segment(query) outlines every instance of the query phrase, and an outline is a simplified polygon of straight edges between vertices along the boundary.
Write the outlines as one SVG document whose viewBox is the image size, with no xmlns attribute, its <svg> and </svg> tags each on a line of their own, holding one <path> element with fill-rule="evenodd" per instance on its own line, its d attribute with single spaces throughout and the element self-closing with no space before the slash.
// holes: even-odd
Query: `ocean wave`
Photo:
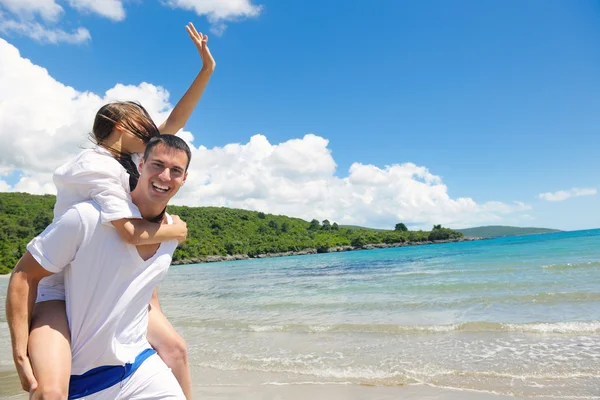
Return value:
<svg viewBox="0 0 600 400">
<path fill-rule="evenodd" d="M 579 322 L 564 322 L 542 323 L 514 324 L 501 324 L 506 327 L 508 331 L 517 332 L 544 333 L 582 334 L 600 333 L 600 321 L 584 321 Z"/>
<path fill-rule="evenodd" d="M 419 334 L 428 333 L 434 334 L 439 333 L 464 332 L 504 332 L 570 334 L 595 334 L 600 333 L 600 321 L 555 322 L 547 323 L 507 323 L 479 321 L 444 325 L 408 325 L 364 324 L 342 324 L 322 325 L 300 324 L 256 324 L 233 321 L 207 321 L 199 325 L 203 327 L 217 329 L 229 329 L 252 332 L 324 333 L 373 333 L 397 335 Z"/>
<path fill-rule="evenodd" d="M 600 300 L 600 293 L 576 292 L 541 292 L 533 295 L 513 296 L 507 297 L 504 299 L 517 301 L 521 303 L 526 303 L 530 302 L 537 303 L 550 303 L 566 301 L 596 301 Z"/>
<path fill-rule="evenodd" d="M 424 367 L 413 369 L 409 367 L 384 365 L 334 365 L 335 360 L 325 360 L 319 357 L 265 357 L 237 354 L 223 361 L 202 361 L 198 366 L 224 371 L 245 371 L 291 375 L 298 377 L 290 381 L 284 378 L 262 382 L 263 385 L 283 386 L 304 385 L 350 385 L 354 384 L 392 387 L 424 384 L 428 386 L 459 390 L 488 392 L 484 388 L 492 386 L 499 390 L 496 394 L 509 396 L 531 394 L 531 388 L 542 389 L 547 393 L 555 392 L 559 388 L 564 388 L 565 382 L 581 379 L 593 382 L 600 378 L 600 371 L 578 372 L 562 372 L 510 373 L 495 371 L 482 371 L 449 369 L 428 365 Z M 514 386 L 514 381 L 519 381 L 522 385 Z M 579 398 L 594 398 L 583 396 Z"/>
<path fill-rule="evenodd" d="M 267 382 L 263 382 L 262 385 L 267 386 L 287 386 L 310 385 L 350 385 L 354 383 L 347 381 L 338 382 L 340 381 L 313 381 L 291 382 L 287 382 L 269 381 Z"/>
<path fill-rule="evenodd" d="M 576 269 L 593 269 L 600 268 L 600 261 L 589 261 L 591 262 L 571 263 L 553 264 L 540 266 L 542 269 L 556 271 L 560 271 Z"/>
<path fill-rule="evenodd" d="M 318 383 L 314 381 L 308 381 L 314 384 L 357 384 L 380 386 L 402 386 L 418 383 L 401 371 L 388 371 L 366 366 L 362 367 L 348 367 L 330 366 L 306 363 L 305 360 L 285 359 L 273 357 L 258 358 L 243 356 L 234 361 L 222 362 L 205 361 L 198 363 L 200 367 L 216 369 L 222 371 L 248 371 L 270 373 L 289 373 L 297 375 L 309 376 L 327 380 L 327 382 Z M 300 384 L 294 383 L 271 382 L 270 384 L 287 385 Z"/>
<path fill-rule="evenodd" d="M 396 276 L 427 276 L 432 275 L 453 274 L 459 274 L 470 273 L 473 271 L 465 270 L 424 270 L 420 271 L 404 271 L 396 272 L 391 275 Z"/>
<path fill-rule="evenodd" d="M 532 294 L 505 294 L 494 296 L 471 296 L 467 298 L 458 298 L 450 299 L 446 296 L 441 295 L 418 298 L 415 292 L 405 300 L 400 299 L 390 300 L 391 295 L 367 301 L 334 301 L 328 300 L 319 302 L 315 301 L 309 302 L 304 299 L 298 298 L 298 300 L 265 302 L 261 304 L 255 304 L 253 307 L 262 311 L 271 312 L 275 311 L 289 313 L 297 310 L 301 312 L 312 311 L 328 311 L 332 313 L 365 312 L 382 312 L 386 311 L 397 312 L 423 310 L 467 309 L 484 305 L 514 304 L 518 306 L 532 303 L 539 304 L 550 304 L 600 301 L 600 293 L 580 292 L 541 292 Z"/>
</svg>

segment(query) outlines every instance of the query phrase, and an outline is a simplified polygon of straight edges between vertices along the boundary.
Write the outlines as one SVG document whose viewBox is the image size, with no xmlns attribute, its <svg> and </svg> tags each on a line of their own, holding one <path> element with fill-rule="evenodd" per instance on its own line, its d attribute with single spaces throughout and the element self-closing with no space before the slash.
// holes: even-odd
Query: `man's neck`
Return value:
<svg viewBox="0 0 600 400">
<path fill-rule="evenodd" d="M 164 216 L 164 212 L 166 209 L 167 204 L 157 204 L 145 202 L 140 197 L 135 190 L 131 193 L 133 203 L 137 206 L 141 214 L 144 219 L 153 222 L 161 222 Z"/>
</svg>

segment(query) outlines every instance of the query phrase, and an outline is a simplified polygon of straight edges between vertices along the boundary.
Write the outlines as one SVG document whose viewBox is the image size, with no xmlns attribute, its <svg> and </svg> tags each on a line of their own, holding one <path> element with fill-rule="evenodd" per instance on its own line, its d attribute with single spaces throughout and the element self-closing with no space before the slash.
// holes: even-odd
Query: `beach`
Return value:
<svg viewBox="0 0 600 400">
<path fill-rule="evenodd" d="M 196 397 L 208 399 L 304 399 L 308 397 L 334 399 L 600 399 L 600 229 L 456 243 L 179 266 L 173 266 L 158 290 L 165 314 L 187 341 Z M 8 332 L 3 308 L 0 315 L 0 398 L 23 398 L 12 365 Z M 0 296 L 5 297 L 7 279 L 0 280 Z"/>
<path fill-rule="evenodd" d="M 472 391 L 444 389 L 420 385 L 413 385 L 401 387 L 379 387 L 345 384 L 318 384 L 302 383 L 286 385 L 263 383 L 259 380 L 253 382 L 246 377 L 246 383 L 235 383 L 221 382 L 226 379 L 226 374 L 215 374 L 218 376 L 211 376 L 212 371 L 204 370 L 195 370 L 193 376 L 197 377 L 194 386 L 193 397 L 201 399 L 224 399 L 271 400 L 281 399 L 300 400 L 310 398 L 340 400 L 395 400 L 399 398 L 410 400 L 494 400 L 515 399 L 517 398 Z M 0 372 L 0 399 L 23 400 L 28 398 L 27 394 L 20 390 L 16 373 L 6 370 Z"/>
</svg>

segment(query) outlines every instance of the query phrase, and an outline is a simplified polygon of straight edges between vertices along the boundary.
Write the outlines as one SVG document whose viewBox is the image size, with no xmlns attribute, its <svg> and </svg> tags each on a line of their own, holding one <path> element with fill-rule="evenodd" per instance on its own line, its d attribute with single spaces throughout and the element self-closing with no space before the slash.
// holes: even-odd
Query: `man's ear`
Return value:
<svg viewBox="0 0 600 400">
<path fill-rule="evenodd" d="M 143 167 L 144 163 L 144 158 L 142 157 L 141 156 L 138 168 L 139 171 L 141 171 Z"/>
<path fill-rule="evenodd" d="M 188 172 L 186 171 L 183 178 L 182 185 L 182 186 L 184 185 L 186 181 L 188 176 Z"/>
</svg>

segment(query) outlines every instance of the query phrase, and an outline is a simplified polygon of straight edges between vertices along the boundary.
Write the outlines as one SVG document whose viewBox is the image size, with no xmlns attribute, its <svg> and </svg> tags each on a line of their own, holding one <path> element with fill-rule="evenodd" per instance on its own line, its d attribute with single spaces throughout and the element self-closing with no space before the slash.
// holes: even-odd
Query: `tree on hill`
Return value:
<svg viewBox="0 0 600 400">
<path fill-rule="evenodd" d="M 442 228 L 441 225 L 437 225 L 437 229 L 434 225 L 434 229 L 430 232 L 428 237 L 430 241 L 454 239 L 462 238 L 464 235 L 461 233 L 448 228 Z"/>
<path fill-rule="evenodd" d="M 310 223 L 309 227 L 307 228 L 310 230 L 316 230 L 320 229 L 321 226 L 319 221 L 317 219 L 313 219 Z"/>
<path fill-rule="evenodd" d="M 275 220 L 271 220 L 270 222 L 269 220 L 268 226 L 277 231 L 279 230 L 279 225 Z"/>
<path fill-rule="evenodd" d="M 331 228 L 331 224 L 329 220 L 326 219 L 322 221 L 322 229 L 325 230 L 330 230 Z"/>
<path fill-rule="evenodd" d="M 395 231 L 405 232 L 409 230 L 408 229 L 404 223 L 397 223 L 395 226 Z"/>
</svg>

